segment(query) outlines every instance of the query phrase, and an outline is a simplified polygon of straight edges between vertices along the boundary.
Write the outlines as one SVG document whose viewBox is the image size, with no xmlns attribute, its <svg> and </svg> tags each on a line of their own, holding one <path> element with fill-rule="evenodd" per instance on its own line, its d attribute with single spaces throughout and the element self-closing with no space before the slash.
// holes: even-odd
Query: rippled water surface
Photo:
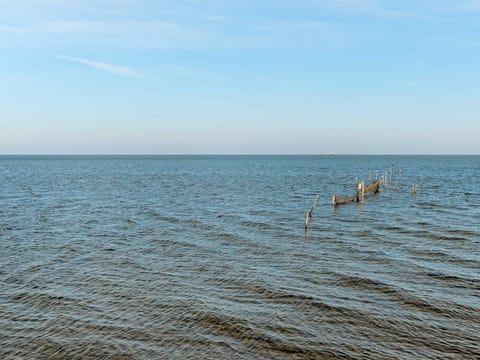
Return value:
<svg viewBox="0 0 480 360">
<path fill-rule="evenodd" d="M 148 359 L 179 358 L 274 359 L 335 358 L 480 358 L 480 156 L 250 156 L 50 157 L 0 156 L 0 359 Z M 331 193 L 353 195 L 356 176 L 359 180 L 383 176 L 387 170 L 387 188 L 361 202 L 331 209 Z M 318 191 L 320 197 L 306 235 L 304 231 L 305 215 Z M 410 195 L 412 184 L 419 184 L 416 196 Z"/>
</svg>

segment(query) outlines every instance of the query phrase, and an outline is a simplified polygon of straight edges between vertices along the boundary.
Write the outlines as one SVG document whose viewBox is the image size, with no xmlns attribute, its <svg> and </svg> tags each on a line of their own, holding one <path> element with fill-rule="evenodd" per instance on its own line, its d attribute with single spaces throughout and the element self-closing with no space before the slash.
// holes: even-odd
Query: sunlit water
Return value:
<svg viewBox="0 0 480 360">
<path fill-rule="evenodd" d="M 269 156 L 36 157 L 4 156 L 0 158 L 0 358 L 5 359 L 90 359 L 222 358 L 231 359 L 352 358 L 480 358 L 480 156 Z M 353 195 L 355 181 L 382 176 L 394 166 L 387 188 L 362 202 L 331 209 L 331 194 Z M 305 214 L 318 191 L 320 195 L 308 233 L 304 233 Z M 419 184 L 416 196 L 410 195 L 412 184 Z"/>
</svg>

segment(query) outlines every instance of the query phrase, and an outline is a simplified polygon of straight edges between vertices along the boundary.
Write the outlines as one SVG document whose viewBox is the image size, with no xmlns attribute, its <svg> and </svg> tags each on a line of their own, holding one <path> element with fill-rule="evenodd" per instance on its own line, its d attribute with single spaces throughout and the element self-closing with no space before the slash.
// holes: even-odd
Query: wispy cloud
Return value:
<svg viewBox="0 0 480 360">
<path fill-rule="evenodd" d="M 129 20 L 119 21 L 102 20 L 98 21 L 57 21 L 46 23 L 46 37 L 63 41 L 73 42 L 79 44 L 93 44 L 120 47 L 167 48 L 196 48 L 204 46 L 208 40 L 210 35 L 209 31 L 201 26 L 181 23 L 177 21 L 164 21 L 160 20 L 152 21 L 139 21 Z"/>
<path fill-rule="evenodd" d="M 54 22 L 48 23 L 47 27 L 49 31 L 53 32 L 68 33 L 86 33 L 104 35 L 120 35 L 140 33 L 156 31 L 172 31 L 176 30 L 176 24 L 166 21 L 143 22 L 129 21 L 118 22 L 98 21 L 56 21 Z"/>
<path fill-rule="evenodd" d="M 108 63 L 100 62 L 82 58 L 67 56 L 63 56 L 59 55 L 58 58 L 78 63 L 86 65 L 103 71 L 119 75 L 133 77 L 141 75 L 136 71 L 130 68 L 116 65 Z"/>
<path fill-rule="evenodd" d="M 15 5 L 21 8 L 10 12 L 19 18 L 28 31 L 22 34 L 20 28 L 5 27 L 4 32 L 8 32 L 4 38 L 15 46 L 31 45 L 69 49 L 74 45 L 79 53 L 91 48 L 114 49 L 186 49 L 190 50 L 284 48 L 310 48 L 344 44 L 358 38 L 358 31 L 352 32 L 349 26 L 321 21 L 325 16 L 315 16 L 314 13 L 323 14 L 326 7 L 345 12 L 361 12 L 361 8 L 376 5 L 376 0 L 301 0 L 293 5 L 283 1 L 276 2 L 266 1 L 267 5 L 261 5 L 258 13 L 251 11 L 251 0 L 243 2 L 226 2 L 219 0 L 180 0 L 176 2 L 162 2 L 150 9 L 143 0 L 34 0 L 40 4 L 45 4 L 45 9 L 38 5 L 34 8 L 38 14 L 24 5 Z M 93 66 L 94 61 L 79 58 L 69 60 Z M 306 18 L 299 13 L 307 9 L 311 14 Z M 288 14 L 292 10 L 297 14 L 293 17 L 276 14 Z M 62 53 L 71 53 L 71 50 L 56 50 Z M 95 5 L 95 14 L 91 10 L 90 5 Z M 112 6 L 118 2 L 119 6 Z M 0 24 L 0 36 L 2 29 Z"/>
</svg>

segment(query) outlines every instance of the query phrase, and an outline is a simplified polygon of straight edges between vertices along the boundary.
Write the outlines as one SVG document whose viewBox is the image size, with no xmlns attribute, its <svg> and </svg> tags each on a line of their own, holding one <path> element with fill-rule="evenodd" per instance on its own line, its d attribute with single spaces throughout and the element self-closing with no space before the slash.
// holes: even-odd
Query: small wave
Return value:
<svg viewBox="0 0 480 360">
<path fill-rule="evenodd" d="M 0 227 L 0 231 L 9 231 L 18 230 L 21 228 L 11 226 L 9 225 L 3 225 Z"/>
<path fill-rule="evenodd" d="M 442 318 L 453 319 L 462 319 L 468 321 L 472 321 L 476 316 L 477 310 L 472 308 L 468 308 L 459 304 L 447 303 L 439 300 L 433 301 L 431 299 L 427 300 L 406 292 L 402 292 L 398 298 L 399 301 L 402 305 L 412 307 L 426 314 L 434 314 Z"/>
<path fill-rule="evenodd" d="M 227 232 L 220 232 L 222 233 L 215 234 L 215 238 L 220 240 L 231 241 L 241 240 L 243 241 L 245 240 L 238 235 L 233 233 Z"/>
<path fill-rule="evenodd" d="M 442 272 L 426 271 L 419 274 L 419 275 L 427 277 L 435 280 L 444 282 L 448 283 L 448 287 L 454 287 L 464 289 L 480 290 L 480 281 L 475 279 L 469 279 L 461 276 L 442 273 Z"/>
<path fill-rule="evenodd" d="M 265 216 L 267 217 L 275 215 L 275 213 L 274 212 L 263 209 L 259 209 L 257 210 L 251 210 L 246 213 L 247 214 L 253 216 Z"/>
<path fill-rule="evenodd" d="M 206 230 L 208 231 L 213 230 L 216 228 L 212 224 L 193 219 L 194 218 L 188 218 L 190 219 L 182 220 L 182 224 L 183 224 L 186 226 L 193 227 L 191 228 L 202 230 Z"/>
<path fill-rule="evenodd" d="M 144 210 L 144 213 L 149 217 L 155 220 L 159 221 L 173 224 L 177 224 L 181 222 L 181 219 L 178 217 L 163 215 L 153 210 L 147 209 L 149 210 Z"/>
<path fill-rule="evenodd" d="M 401 226 L 391 225 L 379 225 L 378 228 L 380 230 L 396 232 L 402 231 L 405 228 L 399 227 Z"/>
<path fill-rule="evenodd" d="M 384 294 L 394 294 L 399 291 L 393 286 L 378 280 L 371 279 L 358 276 L 343 274 L 337 274 L 335 279 L 334 284 L 345 287 L 350 287 L 359 289 L 372 291 L 372 290 L 380 292 Z"/>
<path fill-rule="evenodd" d="M 23 282 L 23 278 L 21 276 L 17 275 L 13 274 L 15 275 L 11 275 L 3 279 L 3 282 L 10 284 L 20 284 Z"/>
<path fill-rule="evenodd" d="M 467 237 L 479 236 L 479 234 L 478 232 L 464 229 L 449 229 L 446 231 L 450 234 L 457 235 L 464 235 L 460 237 L 462 238 Z"/>
<path fill-rule="evenodd" d="M 402 228 L 399 233 L 411 236 L 415 238 L 421 238 L 430 240 L 441 241 L 468 241 L 469 239 L 465 237 L 461 236 L 450 236 L 447 234 L 439 233 L 434 231 L 428 230 L 423 230 L 411 228 Z"/>
<path fill-rule="evenodd" d="M 249 227 L 261 230 L 273 230 L 277 228 L 271 224 L 265 222 L 246 220 L 240 222 L 240 223 L 242 226 Z"/>
<path fill-rule="evenodd" d="M 65 359 L 107 359 L 132 360 L 137 358 L 134 352 L 130 350 L 125 346 L 120 346 L 109 341 L 94 340 L 91 335 L 89 340 L 83 339 L 66 343 L 61 340 L 61 335 L 58 339 L 53 336 L 44 336 L 31 342 L 31 344 L 26 344 L 20 349 L 14 353 L 14 358 L 26 358 Z"/>
<path fill-rule="evenodd" d="M 197 326 L 207 329 L 209 333 L 213 333 L 223 337 L 236 339 L 250 347 L 262 352 L 264 356 L 273 357 L 283 355 L 306 358 L 317 357 L 325 352 L 319 349 L 315 349 L 313 345 L 299 343 L 298 339 L 307 339 L 312 334 L 305 334 L 297 328 L 291 326 L 287 327 L 277 324 L 274 327 L 257 324 L 235 316 L 209 312 L 205 311 L 198 311 L 183 318 L 184 320 Z M 295 340 L 289 340 L 293 337 Z"/>
<path fill-rule="evenodd" d="M 22 303 L 26 303 L 40 308 L 47 309 L 52 307 L 56 307 L 70 303 L 74 301 L 73 299 L 58 295 L 53 295 L 46 293 L 37 293 L 21 292 L 10 296 L 10 300 L 13 302 Z"/>
</svg>

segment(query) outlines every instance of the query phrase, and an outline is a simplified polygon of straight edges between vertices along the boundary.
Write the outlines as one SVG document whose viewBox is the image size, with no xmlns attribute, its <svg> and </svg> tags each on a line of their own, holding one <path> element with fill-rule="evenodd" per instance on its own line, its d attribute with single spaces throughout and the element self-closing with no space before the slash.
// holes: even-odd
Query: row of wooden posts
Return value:
<svg viewBox="0 0 480 360">
<path fill-rule="evenodd" d="M 355 202 L 359 202 L 364 201 L 366 192 L 376 194 L 380 191 L 380 187 L 387 188 L 387 185 L 391 184 L 393 179 L 393 166 L 388 170 L 384 174 L 379 180 L 377 170 L 375 170 L 375 179 L 376 180 L 366 185 L 365 181 L 358 182 L 357 177 L 355 180 L 356 186 L 354 195 L 348 196 L 341 196 L 333 193 L 331 205 L 335 207 L 339 205 Z M 304 226 L 306 232 L 309 224 L 309 223 L 313 216 L 313 212 L 317 204 L 319 196 L 318 192 L 313 200 L 311 208 L 306 214 L 305 224 Z M 393 188 L 396 192 L 398 190 L 402 173 L 400 169 Z M 412 195 L 416 195 L 418 188 L 418 184 L 413 184 L 411 192 Z M 371 173 L 370 169 L 368 179 L 370 182 Z"/>
</svg>

